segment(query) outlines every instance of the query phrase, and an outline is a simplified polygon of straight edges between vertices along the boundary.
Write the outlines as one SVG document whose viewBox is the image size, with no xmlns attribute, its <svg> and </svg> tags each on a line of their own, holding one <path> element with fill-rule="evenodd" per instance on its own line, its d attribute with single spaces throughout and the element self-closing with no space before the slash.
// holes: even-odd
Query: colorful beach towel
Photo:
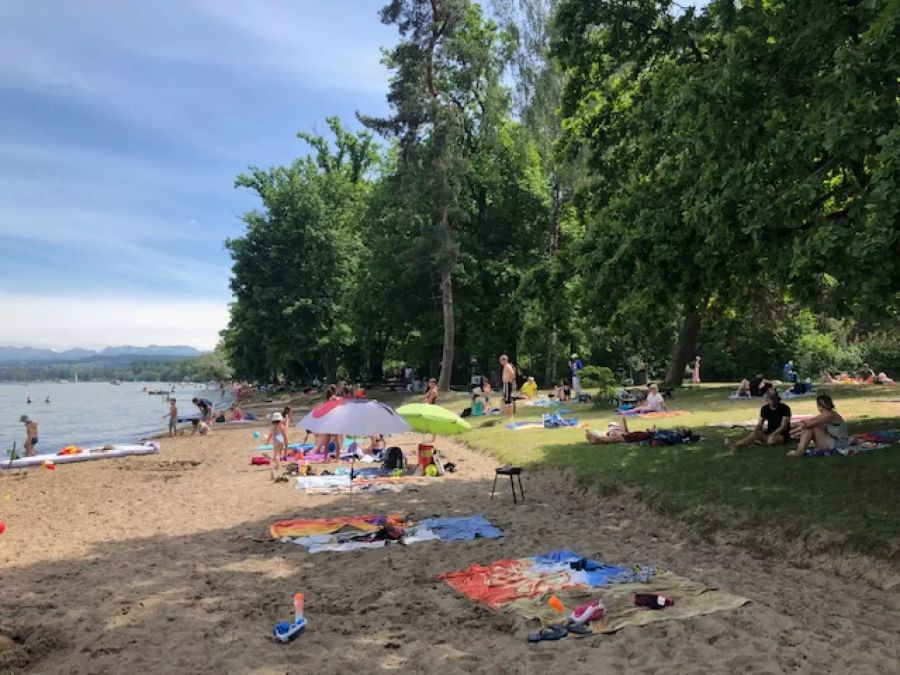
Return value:
<svg viewBox="0 0 900 675">
<path fill-rule="evenodd" d="M 392 544 L 410 545 L 427 541 L 460 541 L 478 538 L 497 538 L 503 536 L 502 532 L 481 515 L 466 517 L 433 518 L 415 522 L 407 518 L 401 520 L 395 516 L 361 517 L 364 527 L 371 522 L 378 526 L 374 529 L 361 529 L 360 520 L 354 518 L 352 523 L 332 532 L 314 532 L 295 537 L 283 536 L 281 541 L 287 541 L 307 549 L 310 553 L 351 551 L 366 548 L 380 548 Z M 403 534 L 397 538 L 386 538 L 377 534 L 388 523 L 398 525 Z M 336 523 L 324 523 L 319 526 L 310 521 L 302 521 L 298 529 L 312 530 L 335 527 Z"/>
<path fill-rule="evenodd" d="M 387 476 L 367 478 L 357 478 L 355 472 L 352 481 L 349 471 L 345 474 L 326 476 L 297 476 L 296 481 L 296 487 L 298 491 L 310 494 L 327 494 L 373 492 L 393 492 L 418 491 L 417 484 L 439 479 L 417 476 Z"/>
<path fill-rule="evenodd" d="M 494 611 L 517 615 L 528 621 L 537 620 L 544 626 L 563 621 L 570 611 L 592 600 L 602 599 L 607 609 L 604 617 L 589 624 L 594 633 L 610 633 L 629 625 L 641 625 L 662 620 L 685 618 L 738 607 L 749 601 L 745 598 L 713 589 L 665 571 L 641 566 L 629 567 L 610 565 L 584 558 L 571 551 L 558 551 L 540 556 L 496 561 L 485 566 L 477 565 L 437 576 L 459 593 L 479 604 Z M 645 610 L 632 606 L 631 597 L 634 592 L 663 594 L 675 601 L 673 606 L 657 611 Z M 563 604 L 565 611 L 559 614 L 547 601 L 554 594 Z"/>
<path fill-rule="evenodd" d="M 857 433 L 851 436 L 850 443 L 847 447 L 833 450 L 822 450 L 808 449 L 803 456 L 808 457 L 827 457 L 837 455 L 854 456 L 878 449 L 883 449 L 900 442 L 900 431 L 887 430 Z"/>
</svg>

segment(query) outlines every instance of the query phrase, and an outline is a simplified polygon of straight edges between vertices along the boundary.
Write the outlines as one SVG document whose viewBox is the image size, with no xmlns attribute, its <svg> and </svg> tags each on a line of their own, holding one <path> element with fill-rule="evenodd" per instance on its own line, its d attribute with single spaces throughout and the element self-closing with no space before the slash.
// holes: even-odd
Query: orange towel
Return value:
<svg viewBox="0 0 900 675">
<path fill-rule="evenodd" d="M 373 532 L 379 530 L 382 526 L 374 523 L 375 520 L 386 516 L 374 515 L 366 515 L 362 516 L 353 516 L 317 519 L 301 519 L 278 521 L 270 526 L 271 537 L 278 539 L 285 537 L 300 537 L 335 533 L 345 528 L 350 528 L 363 532 Z M 405 521 L 405 516 L 401 514 L 387 514 L 386 518 Z"/>
</svg>

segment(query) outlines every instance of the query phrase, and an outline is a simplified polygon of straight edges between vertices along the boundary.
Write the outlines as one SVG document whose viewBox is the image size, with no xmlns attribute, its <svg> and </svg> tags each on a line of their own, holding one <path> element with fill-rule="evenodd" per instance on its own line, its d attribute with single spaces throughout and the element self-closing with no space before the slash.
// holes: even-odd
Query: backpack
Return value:
<svg viewBox="0 0 900 675">
<path fill-rule="evenodd" d="M 401 448 L 394 446 L 384 450 L 384 457 L 383 468 L 387 470 L 403 469 L 405 464 L 405 459 Z"/>
</svg>

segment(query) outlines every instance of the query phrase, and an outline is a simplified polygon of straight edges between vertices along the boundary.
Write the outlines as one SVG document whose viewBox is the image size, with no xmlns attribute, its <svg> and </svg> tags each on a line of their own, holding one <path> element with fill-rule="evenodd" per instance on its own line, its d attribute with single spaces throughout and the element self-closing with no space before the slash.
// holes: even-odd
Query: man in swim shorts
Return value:
<svg viewBox="0 0 900 675">
<path fill-rule="evenodd" d="M 504 354 L 499 359 L 502 369 L 501 377 L 502 381 L 502 392 L 503 406 L 506 410 L 509 419 L 513 420 L 515 412 L 515 406 L 514 397 L 516 372 L 514 367 L 509 361 L 508 356 Z"/>
<path fill-rule="evenodd" d="M 30 419 L 27 415 L 22 415 L 19 420 L 26 425 L 26 440 L 24 446 L 26 456 L 32 456 L 36 455 L 35 448 L 38 442 L 38 425 L 35 421 Z"/>
</svg>

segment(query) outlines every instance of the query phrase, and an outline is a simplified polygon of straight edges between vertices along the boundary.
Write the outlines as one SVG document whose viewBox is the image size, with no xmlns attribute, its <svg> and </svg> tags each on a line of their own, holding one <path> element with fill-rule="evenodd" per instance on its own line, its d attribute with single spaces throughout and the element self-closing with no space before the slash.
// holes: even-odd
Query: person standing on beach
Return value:
<svg viewBox="0 0 900 675">
<path fill-rule="evenodd" d="M 504 407 L 510 420 L 514 419 L 515 409 L 514 395 L 516 383 L 516 372 L 514 367 L 509 361 L 508 355 L 503 354 L 499 359 L 502 369 L 501 377 L 502 383 L 502 399 Z"/>
<path fill-rule="evenodd" d="M 266 441 L 267 444 L 271 443 L 273 447 L 273 453 L 275 461 L 277 467 L 280 461 L 286 458 L 289 443 L 287 429 L 281 413 L 275 412 L 271 417 L 272 427 Z"/>
<path fill-rule="evenodd" d="M 170 437 L 174 437 L 176 433 L 178 418 L 178 411 L 176 401 L 176 399 L 172 398 L 169 401 L 169 414 L 163 417 L 168 417 L 168 429 Z"/>
<path fill-rule="evenodd" d="M 572 353 L 569 365 L 571 372 L 572 389 L 578 397 L 582 393 L 580 377 L 580 372 L 584 367 L 583 361 L 578 357 L 577 353 Z"/>
<path fill-rule="evenodd" d="M 36 455 L 35 448 L 38 442 L 38 425 L 36 421 L 32 420 L 26 415 L 22 415 L 19 420 L 26 425 L 26 440 L 24 446 L 26 456 L 32 456 Z"/>
<path fill-rule="evenodd" d="M 206 422 L 210 427 L 212 424 L 212 416 L 213 408 L 212 404 L 209 400 L 195 397 L 191 400 L 197 407 L 201 414 L 201 421 Z"/>
</svg>

